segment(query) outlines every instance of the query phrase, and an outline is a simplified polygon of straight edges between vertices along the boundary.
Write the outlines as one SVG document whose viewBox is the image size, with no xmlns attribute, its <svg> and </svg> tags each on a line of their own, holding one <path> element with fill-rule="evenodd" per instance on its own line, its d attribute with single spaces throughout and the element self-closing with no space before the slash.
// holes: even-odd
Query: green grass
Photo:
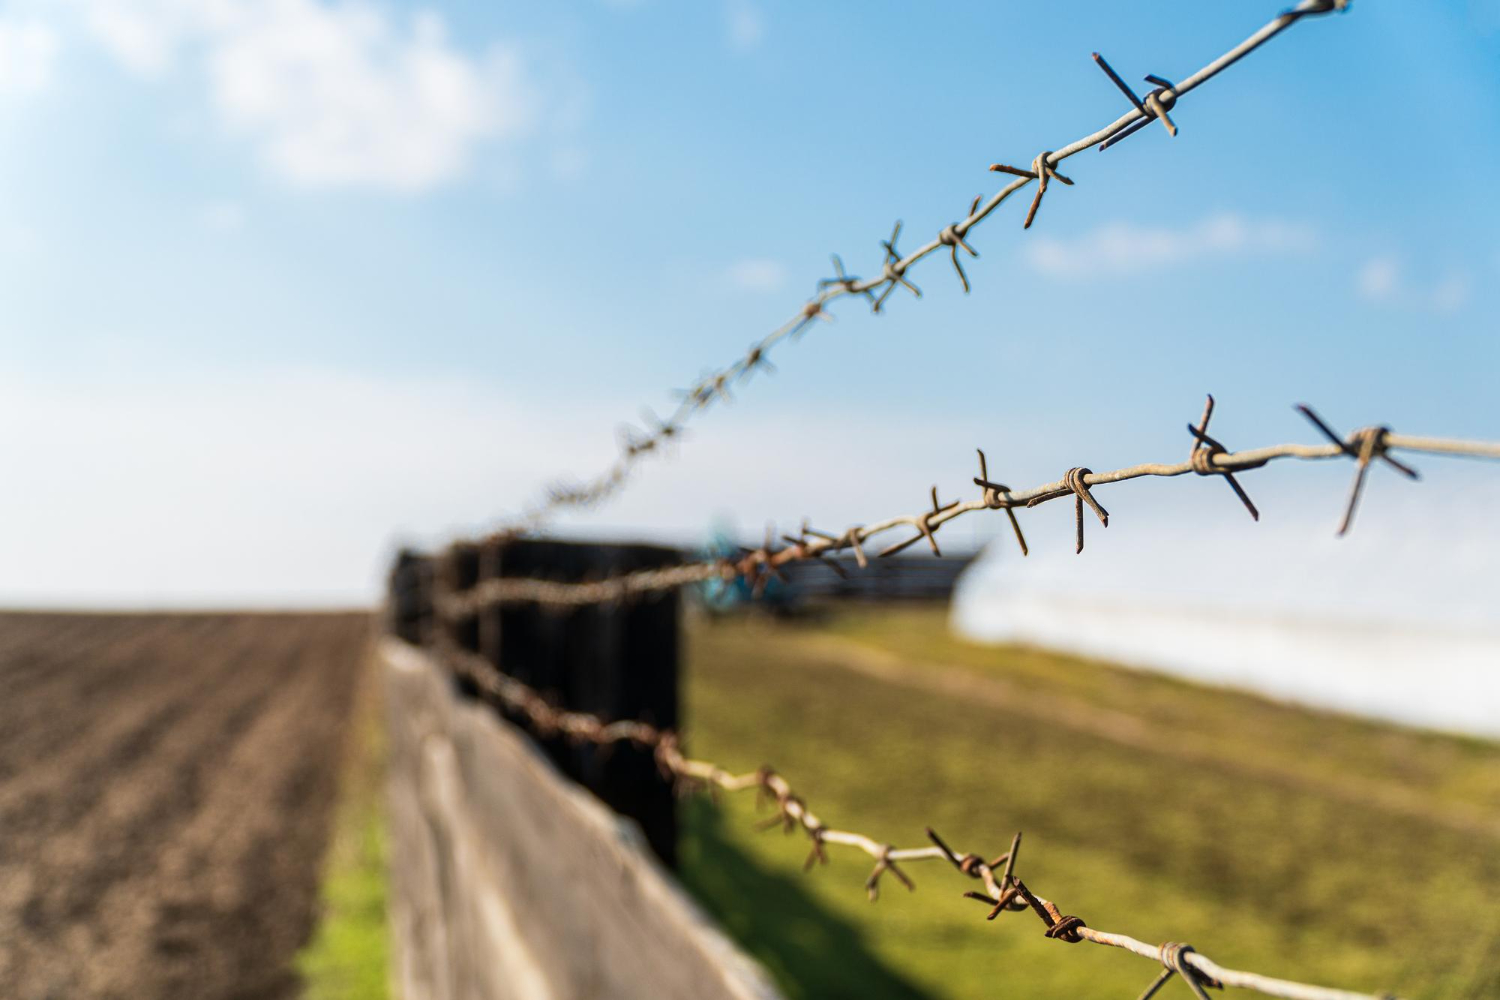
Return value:
<svg viewBox="0 0 1500 1000">
<path fill-rule="evenodd" d="M 1223 964 L 1312 982 L 1440 1000 L 1500 996 L 1500 746 L 1367 723 L 1034 650 L 976 647 L 949 637 L 938 611 L 883 610 L 838 616 L 815 627 L 740 620 L 694 627 L 686 696 L 691 752 L 746 771 L 766 762 L 778 768 L 827 822 L 910 847 L 925 843 L 922 826 L 931 824 L 960 849 L 1000 854 L 1018 828 L 1027 834 L 1018 871 L 1031 887 L 1096 926 L 1151 941 L 1186 940 Z M 835 847 L 830 866 L 803 874 L 806 837 L 754 832 L 754 796 L 728 796 L 720 810 L 698 801 L 684 809 L 683 877 L 694 892 L 795 996 L 1083 997 L 1136 995 L 1154 973 L 1150 963 L 1116 950 L 1050 941 L 1034 915 L 1015 912 L 988 924 L 983 905 L 960 897 L 975 884 L 936 862 L 911 865 L 915 894 L 890 881 L 876 905 L 863 897 L 866 858 Z M 847 666 L 866 657 L 908 679 L 881 679 Z"/>
<path fill-rule="evenodd" d="M 727 815 L 702 798 L 684 801 L 683 826 L 692 832 L 681 845 L 680 870 L 698 897 L 717 902 L 736 901 L 734 905 L 719 906 L 717 914 L 725 930 L 747 947 L 774 974 L 791 997 L 884 997 L 916 1000 L 924 994 L 872 951 L 860 928 L 817 900 L 800 879 L 788 878 L 780 866 L 766 867 L 736 845 L 734 835 L 724 826 L 749 819 L 732 806 Z"/>
<path fill-rule="evenodd" d="M 1284 705 L 1262 697 L 1201 685 L 1162 675 L 1024 647 L 991 647 L 969 643 L 947 632 L 945 607 L 918 607 L 891 614 L 863 608 L 835 616 L 813 630 L 879 649 L 915 665 L 937 662 L 962 667 L 982 676 L 999 678 L 1040 696 L 1058 695 L 1101 709 L 1123 710 L 1206 750 L 1284 769 L 1292 768 L 1345 785 L 1369 780 L 1390 797 L 1414 793 L 1427 803 L 1472 815 L 1482 813 L 1497 830 L 1500 825 L 1500 755 L 1494 742 L 1407 729 Z"/>
<path fill-rule="evenodd" d="M 340 794 L 320 891 L 321 917 L 314 937 L 297 958 L 297 969 L 303 981 L 305 1000 L 387 1000 L 390 996 L 390 943 L 387 919 L 387 845 L 384 806 L 384 737 L 374 679 L 368 678 L 356 706 L 355 727 L 341 772 Z"/>
</svg>

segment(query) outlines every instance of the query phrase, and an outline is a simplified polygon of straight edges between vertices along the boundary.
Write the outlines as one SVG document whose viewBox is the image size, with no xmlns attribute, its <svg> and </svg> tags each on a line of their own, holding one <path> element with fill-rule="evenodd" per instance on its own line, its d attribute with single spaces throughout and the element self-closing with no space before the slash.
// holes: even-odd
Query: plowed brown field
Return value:
<svg viewBox="0 0 1500 1000">
<path fill-rule="evenodd" d="M 45 1000 L 84 998 L 267 998 L 296 994 L 291 960 L 314 926 L 318 876 L 343 736 L 371 622 L 361 614 L 201 614 L 122 615 L 0 614 L 0 997 Z"/>
</svg>

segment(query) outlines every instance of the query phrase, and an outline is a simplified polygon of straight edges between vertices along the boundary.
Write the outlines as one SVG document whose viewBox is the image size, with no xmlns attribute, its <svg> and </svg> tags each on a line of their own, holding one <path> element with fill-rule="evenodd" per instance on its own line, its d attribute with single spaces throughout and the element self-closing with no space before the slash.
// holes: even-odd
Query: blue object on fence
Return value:
<svg viewBox="0 0 1500 1000">
<path fill-rule="evenodd" d="M 796 589 L 774 577 L 766 581 L 758 596 L 752 583 L 741 575 L 731 580 L 711 579 L 698 584 L 698 596 L 707 609 L 714 612 L 726 612 L 755 602 L 775 608 L 783 608 L 795 603 Z M 727 526 L 719 525 L 713 529 L 712 538 L 697 554 L 697 558 L 705 561 L 725 558 L 738 560 L 744 552 Z"/>
</svg>

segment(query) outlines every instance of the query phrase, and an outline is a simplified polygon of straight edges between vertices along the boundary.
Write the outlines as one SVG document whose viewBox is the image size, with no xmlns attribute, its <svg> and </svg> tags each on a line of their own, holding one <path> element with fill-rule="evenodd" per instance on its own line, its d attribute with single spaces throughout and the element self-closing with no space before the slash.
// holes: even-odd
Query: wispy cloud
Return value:
<svg viewBox="0 0 1500 1000">
<path fill-rule="evenodd" d="M 159 78 L 183 62 L 206 79 L 209 101 L 227 132 L 254 144 L 265 167 L 286 180 L 312 187 L 352 186 L 395 191 L 423 191 L 463 174 L 480 143 L 516 139 L 532 131 L 538 119 L 539 90 L 517 48 L 495 43 L 476 55 L 453 45 L 443 19 L 432 12 L 403 17 L 357 0 L 263 0 L 83 0 L 85 27 L 130 73 Z"/>
<path fill-rule="evenodd" d="M 245 218 L 244 208 L 239 203 L 228 201 L 219 201 L 204 206 L 200 213 L 200 220 L 203 226 L 212 232 L 223 234 L 231 234 L 243 229 Z"/>
<path fill-rule="evenodd" d="M 763 41 L 765 34 L 765 23 L 763 14 L 758 5 L 751 0 L 727 0 L 726 11 L 728 37 L 732 46 L 743 51 L 754 48 Z"/>
<path fill-rule="evenodd" d="M 1414 281 L 1408 277 L 1404 263 L 1395 255 L 1383 255 L 1367 259 L 1355 275 L 1355 288 L 1360 297 L 1370 302 L 1423 310 L 1445 315 L 1457 312 L 1467 304 L 1471 296 L 1472 282 L 1467 272 L 1457 270 L 1446 273 L 1430 284 Z"/>
<path fill-rule="evenodd" d="M 89 33 L 110 52 L 114 58 L 132 72 L 140 76 L 157 77 L 165 73 L 173 63 L 178 47 L 191 32 L 197 20 L 188 6 L 175 0 L 83 0 L 85 25 Z"/>
<path fill-rule="evenodd" d="M 777 290 L 784 284 L 787 278 L 786 267 L 778 261 L 767 259 L 743 259 L 732 264 L 726 271 L 726 277 L 732 285 L 743 290 L 760 292 Z"/>
<path fill-rule="evenodd" d="M 27 96 L 44 90 L 51 81 L 53 64 L 58 50 L 58 42 L 55 32 L 45 24 L 35 19 L 0 18 L 0 98 L 11 96 Z"/>
<path fill-rule="evenodd" d="M 1192 225 L 1179 228 L 1140 225 L 1124 222 L 1108 223 L 1072 239 L 1042 236 L 1028 247 L 1027 260 L 1039 272 L 1060 278 L 1076 279 L 1133 274 L 1159 267 L 1215 256 L 1251 254 L 1303 254 L 1311 251 L 1318 243 L 1316 230 L 1305 224 L 1275 219 L 1253 220 L 1232 212 L 1210 216 Z"/>
<path fill-rule="evenodd" d="M 1471 292 L 1471 285 L 1467 274 L 1454 273 L 1443 277 L 1431 291 L 1429 299 L 1433 310 L 1442 313 L 1453 313 L 1462 308 L 1469 300 Z"/>
<path fill-rule="evenodd" d="M 1385 301 L 1395 296 L 1399 289 L 1400 279 L 1400 264 L 1392 257 L 1379 257 L 1368 260 L 1360 269 L 1356 278 L 1357 290 L 1362 297 L 1374 301 Z"/>
</svg>

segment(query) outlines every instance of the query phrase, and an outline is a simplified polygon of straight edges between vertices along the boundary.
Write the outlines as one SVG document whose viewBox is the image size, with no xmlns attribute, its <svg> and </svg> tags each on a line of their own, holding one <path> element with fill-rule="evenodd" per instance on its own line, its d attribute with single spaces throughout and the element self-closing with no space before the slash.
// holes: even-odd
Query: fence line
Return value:
<svg viewBox="0 0 1500 1000">
<path fill-rule="evenodd" d="M 864 295 L 876 314 L 899 285 L 920 298 L 920 290 L 906 275 L 919 261 L 945 248 L 966 294 L 971 286 L 959 258 L 960 248 L 973 258 L 979 256 L 967 240 L 968 234 L 1012 194 L 1034 181 L 1038 183 L 1022 228 L 1030 228 L 1052 179 L 1069 186 L 1074 182 L 1054 169 L 1065 159 L 1094 146 L 1104 150 L 1158 119 L 1174 137 L 1178 131 L 1168 114 L 1182 98 L 1305 17 L 1345 10 L 1350 0 L 1302 0 L 1225 53 L 1176 85 L 1154 74 L 1144 78 L 1156 87 L 1144 99 L 1137 96 L 1097 52 L 1092 55 L 1111 81 L 1129 98 L 1131 108 L 1110 124 L 1055 151 L 1043 151 L 1024 169 L 996 163 L 989 169 L 1016 177 L 987 200 L 977 195 L 964 218 L 943 228 L 932 240 L 903 256 L 896 247 L 903 225 L 897 220 L 890 238 L 880 242 L 884 255 L 878 276 L 864 279 L 846 273 L 840 256 L 831 256 L 835 276 L 818 281 L 818 290 L 793 317 L 755 343 L 736 361 L 702 376 L 686 390 L 679 391 L 680 402 L 665 421 L 648 413 L 645 432 L 629 426 L 621 429 L 618 456 L 608 468 L 583 484 L 556 482 L 546 489 L 545 499 L 492 532 L 488 541 L 515 537 L 540 528 L 562 508 L 595 506 L 621 489 L 637 463 L 679 437 L 687 421 L 728 397 L 731 386 L 739 386 L 758 369 L 772 370 L 769 352 L 784 339 L 800 337 L 815 320 L 832 321 L 827 304 L 843 296 Z"/>
<path fill-rule="evenodd" d="M 948 861 L 962 874 L 980 881 L 986 891 L 963 894 L 988 906 L 987 920 L 1006 912 L 1032 910 L 1045 925 L 1045 937 L 1069 943 L 1085 942 L 1116 947 L 1159 962 L 1162 969 L 1140 996 L 1147 1000 L 1176 974 L 1202 1000 L 1208 1000 L 1204 987 L 1235 986 L 1290 1000 L 1395 1000 L 1390 994 L 1364 994 L 1295 982 L 1223 967 L 1184 943 L 1168 942 L 1155 946 L 1126 935 L 1098 930 L 1030 889 L 1015 872 L 1022 838 L 1018 831 L 1006 852 L 987 862 L 980 854 L 955 852 L 931 827 L 926 830 L 932 846 L 900 849 L 860 833 L 829 828 L 811 809 L 784 778 L 768 767 L 737 775 L 712 763 L 683 755 L 677 733 L 632 720 L 605 722 L 593 715 L 557 709 L 533 688 L 500 672 L 487 659 L 442 641 L 435 652 L 460 676 L 511 711 L 525 716 L 540 736 L 561 734 L 574 741 L 605 745 L 625 740 L 652 751 L 663 774 L 685 791 L 697 789 L 731 792 L 754 789 L 774 802 L 776 813 L 765 826 L 806 832 L 812 846 L 804 870 L 827 861 L 827 846 L 856 848 L 875 860 L 865 885 L 871 901 L 878 899 L 880 878 L 888 873 L 911 891 L 916 886 L 900 865 L 925 861 Z"/>
<path fill-rule="evenodd" d="M 828 557 L 849 548 L 862 568 L 868 562 L 863 543 L 880 534 L 907 526 L 914 534 L 881 550 L 876 557 L 889 556 L 925 539 L 935 554 L 941 555 L 935 535 L 944 524 L 966 514 L 986 510 L 1005 510 L 1023 555 L 1029 551 L 1014 510 L 1072 496 L 1074 501 L 1078 553 L 1083 550 L 1086 505 L 1106 527 L 1110 516 L 1093 495 L 1092 487 L 1145 477 L 1221 476 L 1256 521 L 1260 513 L 1234 474 L 1259 469 L 1278 459 L 1319 460 L 1346 457 L 1356 461 L 1356 472 L 1338 532 L 1348 532 L 1371 465 L 1378 460 L 1415 480 L 1417 472 L 1388 453 L 1393 449 L 1430 454 L 1500 459 L 1500 444 L 1397 434 L 1385 426 L 1367 427 L 1342 438 L 1306 404 L 1296 407 L 1330 442 L 1322 445 L 1283 444 L 1233 453 L 1207 432 L 1215 402 L 1210 395 L 1198 424 L 1186 426 L 1193 439 L 1188 460 L 1176 463 L 1146 463 L 1101 473 L 1082 467 L 1070 468 L 1062 479 L 1023 491 L 990 480 L 984 451 L 978 452 L 980 474 L 972 481 L 982 489 L 981 499 L 940 504 L 936 486 L 932 486 L 930 511 L 893 517 L 836 534 L 816 530 L 804 523 L 799 536 L 781 536 L 786 546 L 777 550 L 773 531 L 768 531 L 764 544 L 739 556 L 660 569 L 631 572 L 592 582 L 570 583 L 524 578 L 487 579 L 462 592 L 438 594 L 437 611 L 449 618 L 467 618 L 485 607 L 521 602 L 562 605 L 602 603 L 708 580 L 747 577 L 761 587 L 786 563 L 817 558 L 842 574 L 844 569 Z"/>
<path fill-rule="evenodd" d="M 1378 425 L 1342 437 L 1306 406 L 1298 408 L 1329 442 L 1321 445 L 1286 444 L 1233 453 L 1207 432 L 1215 403 L 1210 396 L 1200 421 L 1187 427 L 1193 441 L 1185 462 L 1142 464 L 1101 473 L 1076 465 L 1056 481 L 1019 491 L 991 479 L 983 451 L 979 451 L 979 499 L 941 503 L 934 485 L 930 509 L 828 534 L 804 523 L 797 536 L 768 534 L 763 545 L 737 556 L 577 583 L 524 578 L 484 579 L 464 591 L 451 591 L 439 577 L 432 600 L 441 619 L 464 619 L 496 605 L 519 602 L 575 606 L 618 600 L 706 580 L 748 578 L 759 588 L 791 562 L 815 558 L 844 573 L 831 557 L 849 549 L 861 567 L 869 561 L 863 545 L 879 535 L 905 528 L 911 533 L 875 554 L 887 557 L 924 541 L 940 556 L 936 533 L 946 522 L 979 510 L 1004 510 L 1024 556 L 1028 548 L 1014 509 L 1072 497 L 1079 553 L 1084 547 L 1085 506 L 1107 527 L 1110 516 L 1091 491 L 1098 486 L 1143 477 L 1220 476 L 1255 520 L 1260 513 L 1235 475 L 1264 467 L 1273 460 L 1351 458 L 1357 467 L 1338 532 L 1348 532 L 1372 465 L 1378 460 L 1414 480 L 1417 472 L 1390 454 L 1393 450 L 1500 459 L 1500 444 L 1400 435 Z M 805 834 L 811 844 L 806 868 L 826 862 L 830 847 L 857 849 L 874 861 L 864 886 L 874 901 L 884 875 L 916 889 L 905 867 L 928 861 L 946 862 L 984 889 L 963 894 L 984 904 L 990 921 L 1005 913 L 1031 910 L 1054 941 L 1113 946 L 1153 960 L 1161 967 L 1140 997 L 1147 1000 L 1177 975 L 1200 1000 L 1207 1000 L 1206 987 L 1235 986 L 1290 1000 L 1381 1000 L 1371 995 L 1289 981 L 1221 966 L 1182 942 L 1151 943 L 1094 928 L 1031 889 L 1017 873 L 1021 834 L 995 859 L 955 851 L 928 827 L 929 846 L 899 848 L 861 833 L 833 828 L 816 815 L 786 779 L 767 766 L 741 775 L 683 753 L 677 732 L 630 719 L 613 721 L 557 708 L 532 687 L 500 672 L 488 659 L 459 648 L 440 627 L 432 632 L 438 657 L 486 696 L 526 719 L 536 733 L 601 746 L 626 741 L 651 752 L 664 777 L 685 791 L 732 792 L 754 790 L 776 807 L 768 826 Z M 905 256 L 898 250 L 901 222 L 881 244 L 885 254 L 875 277 L 849 275 L 836 254 L 833 273 L 791 319 L 752 345 L 742 357 L 692 383 L 665 421 L 650 417 L 646 429 L 624 428 L 617 457 L 605 471 L 580 485 L 554 484 L 541 502 L 482 541 L 502 542 L 538 528 L 560 509 L 598 504 L 621 490 L 637 463 L 679 437 L 688 421 L 724 400 L 758 370 L 774 371 L 768 355 L 782 341 L 799 337 L 818 320 L 832 321 L 828 306 L 840 297 L 861 295 L 878 314 L 898 286 L 921 297 L 908 272 L 924 258 L 946 249 L 965 293 L 971 288 L 958 251 L 977 257 L 968 235 L 1013 193 L 1037 183 L 1022 228 L 1030 228 L 1052 183 L 1073 184 L 1057 170 L 1062 161 L 1092 146 L 1104 150 L 1158 119 L 1172 136 L 1178 131 L 1170 116 L 1180 99 L 1303 18 L 1345 9 L 1349 0 L 1304 0 L 1177 85 L 1154 75 L 1146 78 L 1155 88 L 1143 98 L 1134 93 L 1097 52 L 1095 62 L 1129 100 L 1130 110 L 1105 127 L 1060 149 L 1040 152 L 1026 169 L 997 163 L 989 169 L 1015 178 L 989 198 L 975 197 L 966 215 Z"/>
</svg>

